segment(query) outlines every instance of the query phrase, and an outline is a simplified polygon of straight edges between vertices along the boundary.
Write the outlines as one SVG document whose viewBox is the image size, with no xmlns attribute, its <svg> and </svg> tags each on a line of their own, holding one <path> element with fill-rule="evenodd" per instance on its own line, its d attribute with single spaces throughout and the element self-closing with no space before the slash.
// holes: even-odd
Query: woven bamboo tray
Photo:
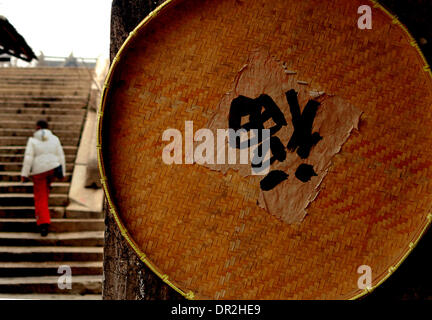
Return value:
<svg viewBox="0 0 432 320">
<path fill-rule="evenodd" d="M 143 261 L 171 287 L 191 299 L 352 299 L 368 293 L 390 276 L 415 246 L 431 222 L 432 177 L 432 112 L 432 90 L 431 71 L 413 38 L 400 22 L 376 2 L 367 3 L 372 7 L 373 27 L 370 31 L 357 28 L 358 7 L 366 3 L 359 0 L 310 0 L 306 1 L 266 0 L 172 0 L 159 7 L 132 32 L 114 60 L 105 84 L 99 116 L 98 153 L 102 183 L 113 214 L 124 236 Z M 184 130 L 185 121 L 193 121 L 196 129 L 206 127 L 220 110 L 221 101 L 230 93 L 256 50 L 265 50 L 273 63 L 280 63 L 288 77 L 295 75 L 296 88 L 304 93 L 318 88 L 361 111 L 357 129 L 353 129 L 329 163 L 328 171 L 318 185 L 316 198 L 307 205 L 305 217 L 294 223 L 275 212 L 271 214 L 257 204 L 260 194 L 259 177 L 245 177 L 235 170 L 219 171 L 197 164 L 166 165 L 162 161 L 162 151 L 167 143 L 162 140 L 162 133 L 169 128 Z M 373 286 L 359 290 L 357 269 L 362 265 L 371 266 Z"/>
</svg>

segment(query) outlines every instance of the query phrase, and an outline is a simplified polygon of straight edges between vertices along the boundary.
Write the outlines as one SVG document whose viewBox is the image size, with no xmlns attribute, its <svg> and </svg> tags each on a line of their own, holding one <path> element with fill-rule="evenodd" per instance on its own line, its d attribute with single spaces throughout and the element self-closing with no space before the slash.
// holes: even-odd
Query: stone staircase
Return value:
<svg viewBox="0 0 432 320">
<path fill-rule="evenodd" d="M 100 214 L 66 210 L 73 169 L 90 95 L 91 77 L 89 70 L 84 68 L 0 68 L 0 299 L 101 299 L 102 282 L 103 234 L 104 224 Z M 20 174 L 26 142 L 35 130 L 35 122 L 40 119 L 48 120 L 51 130 L 60 138 L 65 152 L 67 172 L 65 181 L 53 183 L 49 202 L 52 221 L 48 237 L 41 237 L 37 232 L 34 216 L 33 188 L 31 182 L 20 183 Z M 70 266 L 72 273 L 72 289 L 60 289 L 58 283 L 59 277 L 58 268 L 63 265 Z"/>
</svg>

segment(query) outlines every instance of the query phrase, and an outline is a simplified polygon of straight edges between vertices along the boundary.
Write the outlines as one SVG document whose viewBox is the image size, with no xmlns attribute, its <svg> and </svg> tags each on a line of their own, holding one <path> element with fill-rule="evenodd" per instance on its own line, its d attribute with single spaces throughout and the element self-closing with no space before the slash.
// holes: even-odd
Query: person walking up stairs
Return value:
<svg viewBox="0 0 432 320">
<path fill-rule="evenodd" d="M 92 78 L 90 74 L 91 70 L 83 68 L 0 68 L 0 298 L 59 299 L 100 299 L 102 287 L 102 270 L 104 225 L 101 213 L 66 210 L 69 201 L 68 196 L 76 157 L 88 105 Z M 41 119 L 47 120 L 50 132 L 60 139 L 64 153 L 64 166 L 61 158 L 57 162 L 50 156 L 49 165 L 43 168 L 33 162 L 30 169 L 25 155 L 26 145 L 32 141 L 35 161 L 39 154 L 38 148 L 45 143 L 39 140 L 51 136 L 44 124 L 39 123 L 39 130 L 35 133 L 35 123 Z M 53 180 L 50 186 L 48 201 L 48 213 L 43 202 L 47 197 L 48 190 L 44 184 L 50 181 L 46 179 L 37 180 L 37 175 L 58 167 L 57 163 L 63 166 L 64 180 Z M 50 222 L 49 231 L 37 229 L 35 221 L 35 211 L 40 225 Z M 33 182 L 21 182 L 21 175 L 33 177 Z M 71 286 L 65 286 L 60 283 L 70 275 Z M 33 183 L 35 182 L 36 208 L 34 204 Z M 38 184 L 44 185 L 41 189 Z"/>
<path fill-rule="evenodd" d="M 36 224 L 40 229 L 41 236 L 47 236 L 49 230 L 49 226 L 51 222 L 48 205 L 49 197 L 49 190 L 51 182 L 54 178 L 62 179 L 65 175 L 65 159 L 64 152 L 58 137 L 52 134 L 48 127 L 48 123 L 43 120 L 39 120 L 36 124 L 36 131 L 33 136 L 29 139 L 25 150 L 23 166 L 21 173 L 21 182 L 26 182 L 31 174 L 30 178 L 33 182 L 33 186 L 35 209 Z"/>
</svg>

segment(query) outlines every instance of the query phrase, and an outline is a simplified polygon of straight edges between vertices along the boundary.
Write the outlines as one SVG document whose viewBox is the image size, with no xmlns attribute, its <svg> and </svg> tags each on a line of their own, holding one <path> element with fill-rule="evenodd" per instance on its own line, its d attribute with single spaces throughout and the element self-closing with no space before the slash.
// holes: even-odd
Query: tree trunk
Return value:
<svg viewBox="0 0 432 320">
<path fill-rule="evenodd" d="M 178 299 L 183 297 L 167 285 L 158 277 L 140 260 L 132 249 L 128 245 L 126 241 L 122 236 L 112 216 L 107 209 L 107 202 L 104 206 L 106 229 L 105 233 L 104 272 L 103 299 L 130 300 Z M 131 31 L 153 10 L 165 0 L 152 1 L 150 0 L 114 0 L 112 4 L 110 57 L 112 61 L 121 46 Z"/>
</svg>

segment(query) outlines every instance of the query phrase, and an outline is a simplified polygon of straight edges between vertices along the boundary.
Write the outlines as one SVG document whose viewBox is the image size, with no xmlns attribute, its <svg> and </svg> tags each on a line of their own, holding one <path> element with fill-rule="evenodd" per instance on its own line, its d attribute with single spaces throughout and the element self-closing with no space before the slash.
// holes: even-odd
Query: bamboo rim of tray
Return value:
<svg viewBox="0 0 432 320">
<path fill-rule="evenodd" d="M 126 50 L 139 31 L 144 28 L 154 19 L 158 16 L 166 9 L 176 3 L 182 2 L 186 0 L 167 0 L 159 6 L 140 22 L 136 28 L 131 32 L 122 45 L 113 60 L 111 64 L 103 86 L 97 120 L 97 157 L 100 179 L 109 207 L 109 211 L 113 216 L 118 227 L 122 235 L 126 240 L 128 244 L 138 256 L 141 261 L 165 283 L 188 300 L 194 300 L 195 294 L 191 291 L 186 292 L 174 281 L 170 280 L 168 275 L 158 268 L 139 247 L 133 239 L 126 228 L 121 219 L 111 196 L 110 188 L 107 183 L 107 178 L 104 165 L 102 150 L 102 141 L 103 117 L 107 102 L 107 93 L 110 87 L 111 80 L 119 62 L 125 54 Z M 408 245 L 403 254 L 397 258 L 395 263 L 388 268 L 387 272 L 383 273 L 376 277 L 375 284 L 363 290 L 359 289 L 353 294 L 348 295 L 347 300 L 355 300 L 365 296 L 373 291 L 385 281 L 396 271 L 409 255 L 429 228 L 432 222 L 432 213 L 428 213 L 420 231 Z M 368 0 L 374 7 L 383 11 L 386 15 L 392 19 L 392 23 L 398 25 L 405 33 L 412 47 L 416 49 L 421 59 L 424 64 L 423 71 L 428 73 L 432 81 L 432 71 L 416 40 L 411 34 L 405 25 L 400 22 L 397 16 L 393 14 L 376 0 Z"/>
</svg>

